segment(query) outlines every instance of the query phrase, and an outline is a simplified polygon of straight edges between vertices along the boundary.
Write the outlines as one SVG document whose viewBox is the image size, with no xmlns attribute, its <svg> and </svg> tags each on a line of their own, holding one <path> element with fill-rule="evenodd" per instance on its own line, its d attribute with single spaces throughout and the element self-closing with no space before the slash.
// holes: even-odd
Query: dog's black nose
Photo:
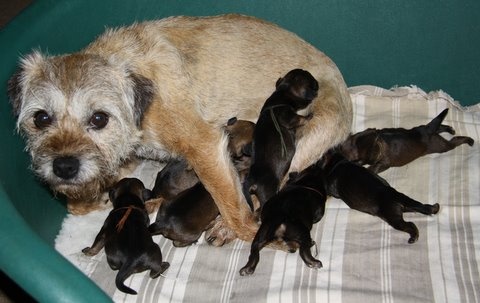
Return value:
<svg viewBox="0 0 480 303">
<path fill-rule="evenodd" d="M 77 158 L 70 156 L 64 156 L 66 157 L 62 157 L 56 158 L 53 162 L 53 171 L 55 175 L 63 179 L 70 179 L 74 177 L 78 172 L 80 166 L 80 162 Z"/>
</svg>

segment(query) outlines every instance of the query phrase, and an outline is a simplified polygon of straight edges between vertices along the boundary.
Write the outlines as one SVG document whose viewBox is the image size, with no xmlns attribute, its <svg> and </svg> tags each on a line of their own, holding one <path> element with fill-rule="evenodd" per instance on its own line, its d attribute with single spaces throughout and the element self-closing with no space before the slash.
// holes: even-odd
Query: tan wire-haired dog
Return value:
<svg viewBox="0 0 480 303">
<path fill-rule="evenodd" d="M 257 228 L 242 194 L 240 183 L 227 151 L 227 138 L 221 129 L 222 124 L 233 116 L 243 120 L 256 121 L 260 109 L 278 78 L 295 67 L 309 70 L 318 81 L 322 91 L 307 111 L 313 113 L 313 117 L 299 133 L 298 147 L 289 171 L 298 171 L 312 164 L 330 147 L 343 141 L 350 131 L 352 115 L 351 102 L 341 73 L 329 58 L 297 36 L 274 25 L 255 18 L 237 15 L 223 15 L 212 17 L 172 17 L 157 21 L 150 21 L 108 31 L 79 52 L 60 56 L 45 56 L 36 51 L 22 59 L 19 71 L 10 79 L 8 89 L 14 113 L 18 118 L 18 129 L 24 134 L 35 172 L 55 191 L 67 195 L 70 213 L 84 213 L 102 205 L 105 190 L 122 176 L 121 169 L 135 157 L 162 160 L 180 155 L 188 161 L 217 204 L 226 226 L 234 230 L 240 238 L 251 241 Z"/>
</svg>

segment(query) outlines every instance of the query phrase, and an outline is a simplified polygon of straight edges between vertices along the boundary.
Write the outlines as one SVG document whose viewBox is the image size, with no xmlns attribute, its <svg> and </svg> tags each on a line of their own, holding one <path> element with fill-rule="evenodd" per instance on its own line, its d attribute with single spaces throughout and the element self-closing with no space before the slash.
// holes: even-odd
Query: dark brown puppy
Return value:
<svg viewBox="0 0 480 303">
<path fill-rule="evenodd" d="M 453 128 L 449 126 L 441 124 L 448 112 L 446 108 L 435 118 L 430 123 L 409 129 L 400 128 L 370 129 L 351 135 L 341 146 L 342 152 L 347 159 L 358 163 L 362 165 L 368 164 L 370 170 L 376 173 L 382 172 L 390 167 L 395 167 L 402 166 L 422 156 L 432 153 L 442 153 L 453 149 L 462 144 L 467 144 L 471 146 L 475 143 L 471 137 L 459 136 L 454 137 L 448 141 L 438 134 L 443 132 L 447 132 L 453 135 L 455 132 Z"/>
<path fill-rule="evenodd" d="M 330 150 L 321 158 L 320 162 L 325 172 L 327 188 L 327 194 L 343 200 L 350 208 L 376 216 L 384 220 L 395 229 L 409 233 L 410 237 L 407 243 L 413 243 L 417 241 L 419 234 L 415 223 L 403 221 L 403 212 L 418 212 L 427 215 L 436 214 L 439 210 L 439 203 L 433 205 L 423 204 L 397 191 L 388 184 L 387 181 L 360 165 L 351 162 L 344 157 L 341 153 L 334 150 Z"/>
<path fill-rule="evenodd" d="M 317 95 L 318 89 L 318 83 L 309 72 L 300 69 L 296 69 L 287 73 L 284 77 L 279 79 L 276 84 L 276 90 L 266 101 L 260 113 L 253 135 L 252 162 L 250 169 L 243 186 L 244 195 L 253 211 L 253 205 L 250 195 L 255 194 L 262 205 L 278 191 L 281 182 L 288 170 L 296 149 L 295 142 L 296 129 L 305 124 L 310 117 L 298 115 L 297 111 L 306 108 Z"/>
<path fill-rule="evenodd" d="M 290 252 L 295 252 L 298 247 L 299 251 L 301 257 L 307 266 L 313 268 L 321 268 L 323 263 L 312 256 L 310 249 L 315 243 L 311 238 L 310 231 L 314 223 L 320 221 L 324 214 L 325 208 L 326 195 L 323 171 L 318 165 L 314 164 L 298 174 L 291 174 L 291 178 L 282 189 L 282 190 L 268 200 L 263 206 L 261 210 L 261 224 L 252 243 L 250 254 L 247 264 L 240 271 L 241 276 L 253 274 L 259 261 L 259 251 L 269 243 L 277 240 L 285 242 L 289 248 Z"/>
<path fill-rule="evenodd" d="M 144 201 L 151 197 L 151 192 L 145 189 L 144 185 L 140 180 L 133 178 L 124 178 L 117 183 L 109 192 L 109 197 L 113 204 L 114 208 L 109 214 L 104 224 L 91 247 L 84 248 L 82 252 L 89 256 L 96 255 L 105 245 L 105 249 L 108 263 L 113 270 L 119 270 L 115 281 L 117 288 L 123 292 L 131 294 L 137 294 L 136 291 L 124 285 L 124 281 L 132 274 L 148 270 L 150 270 L 150 278 L 156 278 L 169 267 L 169 262 L 162 262 L 162 255 L 159 246 L 153 242 L 152 237 L 148 231 L 149 219 L 147 212 L 144 206 Z"/>
<path fill-rule="evenodd" d="M 210 228 L 211 224 L 220 213 L 213 199 L 209 193 L 199 181 L 194 172 L 190 170 L 184 160 L 176 160 L 171 162 L 158 174 L 153 191 L 155 197 L 164 197 L 166 200 L 161 205 L 158 211 L 155 222 L 149 226 L 149 230 L 153 235 L 160 234 L 173 241 L 173 245 L 177 247 L 187 246 L 195 243 L 204 231 Z M 243 121 L 233 118 L 228 121 L 225 131 L 229 134 L 229 147 L 235 164 L 239 165 L 236 169 L 243 169 L 248 166 L 248 156 L 244 155 L 242 151 L 245 145 L 251 144 L 254 123 Z M 207 239 L 210 243 L 211 239 Z"/>
<path fill-rule="evenodd" d="M 186 189 L 193 187 L 199 180 L 196 174 L 184 159 L 171 159 L 160 172 L 158 172 L 152 192 L 154 198 L 162 198 L 166 200 L 174 199 L 177 195 Z"/>
</svg>

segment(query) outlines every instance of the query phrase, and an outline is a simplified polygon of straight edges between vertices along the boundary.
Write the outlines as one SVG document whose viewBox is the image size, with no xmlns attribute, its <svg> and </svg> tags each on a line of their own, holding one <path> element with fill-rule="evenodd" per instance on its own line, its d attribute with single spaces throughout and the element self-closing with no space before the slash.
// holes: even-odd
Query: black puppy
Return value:
<svg viewBox="0 0 480 303">
<path fill-rule="evenodd" d="M 151 192 L 145 188 L 143 184 L 140 180 L 133 178 L 126 178 L 119 181 L 109 192 L 109 196 L 114 208 L 107 217 L 104 224 L 91 247 L 84 248 L 82 252 L 90 256 L 96 255 L 104 246 L 108 263 L 113 270 L 119 270 L 115 281 L 117 288 L 123 292 L 131 294 L 137 294 L 136 291 L 124 285 L 124 282 L 131 274 L 150 270 L 150 278 L 156 278 L 169 267 L 169 262 L 162 262 L 162 255 L 159 246 L 153 242 L 152 237 L 148 230 L 149 218 L 146 210 L 144 206 L 144 201 L 151 197 Z"/>
<path fill-rule="evenodd" d="M 467 144 L 471 146 L 475 143 L 471 137 L 459 136 L 454 137 L 448 141 L 438 134 L 443 132 L 447 132 L 453 135 L 455 132 L 453 128 L 449 126 L 441 124 L 448 112 L 448 109 L 444 109 L 439 115 L 426 125 L 422 125 L 408 130 L 403 128 L 368 129 L 364 131 L 351 135 L 341 146 L 342 152 L 346 158 L 362 165 L 366 164 L 370 165 L 369 169 L 376 173 L 382 172 L 390 167 L 395 167 L 402 166 L 424 155 L 432 153 L 441 153 L 449 151 L 462 144 Z"/>
<path fill-rule="evenodd" d="M 287 73 L 284 77 L 279 79 L 276 84 L 276 90 L 266 101 L 260 113 L 253 136 L 252 161 L 249 172 L 243 185 L 243 191 L 248 203 L 253 211 L 253 204 L 250 195 L 255 194 L 262 205 L 278 191 L 281 182 L 288 170 L 296 149 L 295 144 L 296 129 L 306 123 L 312 116 L 302 116 L 297 114 L 298 111 L 307 107 L 317 95 L 318 89 L 318 83 L 309 72 L 300 69 L 296 69 Z"/>
<path fill-rule="evenodd" d="M 261 224 L 252 242 L 250 254 L 247 264 L 240 271 L 241 276 L 253 274 L 254 271 L 259 261 L 259 251 L 270 242 L 277 240 L 286 242 L 290 252 L 295 252 L 298 247 L 299 251 L 301 257 L 307 266 L 314 268 L 321 268 L 323 263 L 312 256 L 310 249 L 315 243 L 311 238 L 310 231 L 314 223 L 320 221 L 324 214 L 326 197 L 325 185 L 323 179 L 323 170 L 316 165 L 312 165 L 303 171 L 297 174 L 291 174 L 289 180 L 282 190 L 268 200 L 261 209 Z"/>
<path fill-rule="evenodd" d="M 149 226 L 149 230 L 153 235 L 160 234 L 173 241 L 173 245 L 177 247 L 182 247 L 195 243 L 204 231 L 209 229 L 215 218 L 219 215 L 219 211 L 212 197 L 202 184 L 198 180 L 193 171 L 189 171 L 185 160 L 178 160 L 173 164 L 164 168 L 157 176 L 153 192 L 157 195 L 167 198 L 160 206 L 154 223 Z M 232 118 L 228 122 L 225 130 L 229 135 L 229 149 L 236 165 L 236 169 L 243 169 L 245 161 L 248 161 L 248 157 L 241 152 L 245 146 L 251 144 L 253 128 L 253 123 Z M 187 184 L 197 182 L 193 186 L 185 187 Z M 174 193 L 181 188 L 185 189 L 179 193 Z"/>
<path fill-rule="evenodd" d="M 325 172 L 327 188 L 327 194 L 343 200 L 350 208 L 376 216 L 384 220 L 395 229 L 409 233 L 410 237 L 407 243 L 413 243 L 417 241 L 419 233 L 415 223 L 403 221 L 403 212 L 418 212 L 427 215 L 436 214 L 439 210 L 439 203 L 433 205 L 423 204 L 397 191 L 388 184 L 387 181 L 360 165 L 348 161 L 341 153 L 334 150 L 330 150 L 321 158 L 320 162 Z"/>
</svg>

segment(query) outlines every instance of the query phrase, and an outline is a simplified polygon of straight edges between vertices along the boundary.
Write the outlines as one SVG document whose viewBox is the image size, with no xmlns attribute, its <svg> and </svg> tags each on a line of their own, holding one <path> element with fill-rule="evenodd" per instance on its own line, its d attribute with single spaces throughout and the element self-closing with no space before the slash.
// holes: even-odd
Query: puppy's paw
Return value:
<svg viewBox="0 0 480 303">
<path fill-rule="evenodd" d="M 91 248 L 91 247 L 87 247 L 83 249 L 82 250 L 82 251 L 85 255 L 89 256 L 93 256 L 97 254 L 98 252 Z"/>
<path fill-rule="evenodd" d="M 237 238 L 236 233 L 226 225 L 220 215 L 215 220 L 214 225 L 210 229 L 205 232 L 205 238 L 207 242 L 211 245 L 218 247 L 228 243 Z"/>
<path fill-rule="evenodd" d="M 241 276 L 252 275 L 254 273 L 254 269 L 250 267 L 246 266 L 242 268 L 239 272 Z"/>
<path fill-rule="evenodd" d="M 318 269 L 322 268 L 323 266 L 322 262 L 318 260 L 314 260 L 316 261 L 312 261 L 312 262 L 307 264 L 307 266 L 311 268 Z"/>
<path fill-rule="evenodd" d="M 432 214 L 437 214 L 439 211 L 440 207 L 438 203 L 436 203 L 432 205 Z"/>
</svg>

